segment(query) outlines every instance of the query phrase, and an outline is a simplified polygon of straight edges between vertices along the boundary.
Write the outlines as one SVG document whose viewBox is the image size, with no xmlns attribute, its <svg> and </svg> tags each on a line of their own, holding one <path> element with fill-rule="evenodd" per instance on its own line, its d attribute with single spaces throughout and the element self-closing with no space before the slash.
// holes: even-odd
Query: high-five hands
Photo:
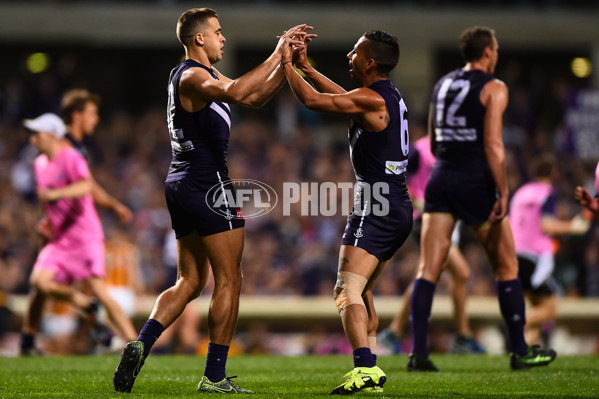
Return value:
<svg viewBox="0 0 599 399">
<path fill-rule="evenodd" d="M 305 48 L 307 43 L 318 35 L 306 32 L 314 28 L 305 24 L 302 24 L 285 31 L 283 35 L 277 37 L 279 40 L 277 47 L 281 54 L 281 64 L 293 61 L 297 62 L 295 58 L 294 54 L 298 54 L 304 50 L 304 58 L 308 58 L 305 54 Z"/>
</svg>

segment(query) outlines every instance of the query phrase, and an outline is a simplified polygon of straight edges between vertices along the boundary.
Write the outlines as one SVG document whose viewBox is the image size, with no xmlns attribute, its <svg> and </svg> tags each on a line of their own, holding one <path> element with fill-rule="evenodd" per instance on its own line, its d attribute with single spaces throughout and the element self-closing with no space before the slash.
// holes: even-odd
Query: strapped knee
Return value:
<svg viewBox="0 0 599 399">
<path fill-rule="evenodd" d="M 340 312 L 350 305 L 360 305 L 365 306 L 364 301 L 362 298 L 362 292 L 363 292 L 368 280 L 364 277 L 355 273 L 339 271 L 337 281 L 335 287 L 335 300 L 338 311 Z"/>
</svg>

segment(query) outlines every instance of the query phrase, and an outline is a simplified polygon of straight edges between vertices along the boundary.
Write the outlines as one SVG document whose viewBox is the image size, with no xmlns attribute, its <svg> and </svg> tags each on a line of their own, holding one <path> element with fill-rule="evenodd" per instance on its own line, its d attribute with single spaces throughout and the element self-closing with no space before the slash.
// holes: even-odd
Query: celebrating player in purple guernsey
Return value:
<svg viewBox="0 0 599 399">
<path fill-rule="evenodd" d="M 197 389 L 202 392 L 243 393 L 251 391 L 238 387 L 226 374 L 225 368 L 230 344 L 236 327 L 242 279 L 241 258 L 244 241 L 244 221 L 238 209 L 225 202 L 218 206 L 207 193 L 213 186 L 222 187 L 229 181 L 226 163 L 227 147 L 231 124 L 231 111 L 229 105 L 237 103 L 251 107 L 261 107 L 279 90 L 285 80 L 285 74 L 278 68 L 284 50 L 291 44 L 301 47 L 307 35 L 305 31 L 312 28 L 302 25 L 295 26 L 282 35 L 273 53 L 260 65 L 238 79 L 230 80 L 212 66 L 223 58 L 225 41 L 216 11 L 208 8 L 196 8 L 184 12 L 178 20 L 177 35 L 186 52 L 186 59 L 173 69 L 168 80 L 167 119 L 173 157 L 165 185 L 166 199 L 177 241 L 178 255 L 178 281 L 160 295 L 137 340 L 127 343 L 113 379 L 116 392 L 130 392 L 136 378 L 152 346 L 160 335 L 182 312 L 189 302 L 199 296 L 207 282 L 210 267 L 214 276 L 215 284 L 208 316 L 209 336 L 210 340 L 204 374 Z M 222 214 L 215 212 L 216 208 L 226 211 Z"/>
<path fill-rule="evenodd" d="M 399 46 L 396 38 L 383 31 L 374 31 L 363 34 L 347 56 L 351 68 L 350 75 L 361 87 L 348 92 L 311 67 L 304 49 L 287 53 L 281 63 L 293 91 L 302 103 L 311 110 L 349 115 L 349 131 L 350 155 L 357 182 L 354 207 L 349 217 L 340 248 L 337 283 L 334 291 L 335 301 L 348 339 L 353 350 L 354 368 L 345 375 L 345 381 L 333 390 L 331 394 L 347 394 L 363 390 L 381 391 L 387 375 L 376 365 L 376 333 L 378 322 L 371 291 L 374 283 L 387 262 L 408 237 L 412 227 L 412 206 L 406 186 L 406 172 L 409 147 L 407 108 L 402 95 L 389 79 L 389 74 L 399 61 Z M 314 88 L 293 69 L 292 62 L 311 80 Z"/>
</svg>

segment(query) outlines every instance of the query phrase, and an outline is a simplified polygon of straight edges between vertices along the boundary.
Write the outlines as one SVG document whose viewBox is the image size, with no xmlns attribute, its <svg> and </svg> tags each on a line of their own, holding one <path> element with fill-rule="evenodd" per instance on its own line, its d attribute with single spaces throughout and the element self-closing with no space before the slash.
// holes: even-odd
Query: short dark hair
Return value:
<svg viewBox="0 0 599 399">
<path fill-rule="evenodd" d="M 376 61 L 378 71 L 381 75 L 388 76 L 390 71 L 394 69 L 398 62 L 400 57 L 400 50 L 398 40 L 397 38 L 384 31 L 378 30 L 366 32 L 363 36 L 370 40 L 367 42 L 368 56 Z"/>
<path fill-rule="evenodd" d="M 208 8 L 193 8 L 186 11 L 179 17 L 176 30 L 177 36 L 180 42 L 187 48 L 192 42 L 193 38 L 198 31 L 201 25 L 211 18 L 218 18 L 218 14 L 215 10 Z"/>
<path fill-rule="evenodd" d="M 75 111 L 82 112 L 89 101 L 99 106 L 100 104 L 100 96 L 85 89 L 72 89 L 64 94 L 61 103 L 61 108 L 60 113 L 63 120 L 67 125 L 72 124 L 72 113 Z"/>
<path fill-rule="evenodd" d="M 550 177 L 553 171 L 556 167 L 557 158 L 551 153 L 543 153 L 537 157 L 534 161 L 533 166 L 533 173 L 536 178 L 546 178 Z"/>
<path fill-rule="evenodd" d="M 482 26 L 474 26 L 465 30 L 460 37 L 459 46 L 462 56 L 466 62 L 471 62 L 479 60 L 482 56 L 486 47 L 492 46 L 493 38 L 495 35 L 495 31 L 490 28 Z"/>
</svg>

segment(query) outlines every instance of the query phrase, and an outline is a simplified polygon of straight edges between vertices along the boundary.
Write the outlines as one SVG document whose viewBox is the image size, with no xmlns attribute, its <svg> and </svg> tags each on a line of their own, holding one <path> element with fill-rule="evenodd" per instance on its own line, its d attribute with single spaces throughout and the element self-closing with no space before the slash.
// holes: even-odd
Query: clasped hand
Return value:
<svg viewBox="0 0 599 399">
<path fill-rule="evenodd" d="M 317 34 L 308 33 L 306 32 L 314 28 L 305 24 L 300 24 L 284 32 L 284 34 L 276 37 L 279 39 L 277 49 L 281 55 L 281 64 L 291 61 L 295 64 L 302 64 L 307 62 L 307 48 L 306 44 L 310 42 L 312 39 L 317 37 Z"/>
</svg>

